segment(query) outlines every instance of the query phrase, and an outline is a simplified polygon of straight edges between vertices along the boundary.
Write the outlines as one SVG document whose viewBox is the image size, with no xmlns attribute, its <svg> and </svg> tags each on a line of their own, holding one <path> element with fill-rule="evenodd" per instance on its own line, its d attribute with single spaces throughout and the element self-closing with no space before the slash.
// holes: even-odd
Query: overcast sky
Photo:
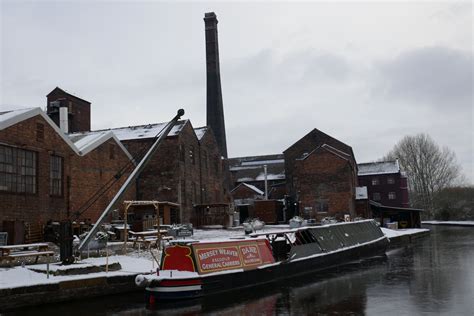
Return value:
<svg viewBox="0 0 474 316">
<path fill-rule="evenodd" d="M 253 2 L 231 3 L 132 1 L 1 1 L 0 109 L 46 106 L 46 96 L 56 85 L 92 103 L 92 128 L 97 129 L 167 121 L 183 106 L 194 127 L 205 125 L 206 93 L 204 23 L 204 12 L 215 11 L 218 18 L 221 72 L 228 149 L 230 157 L 261 154 L 280 153 L 312 129 L 317 128 L 353 147 L 358 163 L 378 160 L 405 135 L 428 133 L 442 146 L 447 146 L 454 150 L 468 180 L 474 181 L 473 40 L 473 7 L 471 2 L 446 1 L 435 3 L 430 1 L 410 2 L 305 2 L 299 3 Z"/>
</svg>

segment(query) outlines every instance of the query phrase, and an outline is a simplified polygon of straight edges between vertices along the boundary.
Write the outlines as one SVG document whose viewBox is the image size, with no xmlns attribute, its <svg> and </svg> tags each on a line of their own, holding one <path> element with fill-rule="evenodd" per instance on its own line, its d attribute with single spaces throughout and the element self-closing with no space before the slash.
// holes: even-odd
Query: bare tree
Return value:
<svg viewBox="0 0 474 316">
<path fill-rule="evenodd" d="M 416 207 L 420 207 L 428 211 L 430 218 L 434 209 L 434 198 L 436 193 L 447 187 L 452 186 L 460 176 L 460 168 L 456 160 L 455 153 L 446 147 L 440 148 L 429 135 L 421 133 L 414 136 L 406 136 L 394 146 L 394 148 L 383 158 L 386 160 L 393 160 L 398 158 L 402 169 L 407 173 L 410 193 L 411 204 Z"/>
</svg>

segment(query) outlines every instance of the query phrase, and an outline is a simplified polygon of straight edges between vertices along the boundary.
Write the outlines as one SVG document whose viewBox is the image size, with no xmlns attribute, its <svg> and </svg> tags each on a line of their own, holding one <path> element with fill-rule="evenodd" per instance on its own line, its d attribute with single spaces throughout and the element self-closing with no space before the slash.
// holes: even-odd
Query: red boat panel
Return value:
<svg viewBox="0 0 474 316">
<path fill-rule="evenodd" d="M 173 245 L 174 246 L 169 246 L 165 248 L 162 262 L 161 270 L 171 270 L 188 271 L 195 272 L 195 268 L 194 261 L 192 257 L 192 251 L 189 246 Z"/>
<path fill-rule="evenodd" d="M 238 241 L 224 242 L 193 244 L 192 246 L 194 251 L 198 272 L 202 274 L 237 269 L 242 269 L 247 270 L 254 269 L 261 265 L 273 263 L 274 259 L 268 241 L 266 240 L 240 240 Z"/>
<path fill-rule="evenodd" d="M 198 285 L 202 285 L 202 281 L 199 279 L 189 279 L 187 280 L 164 280 L 160 282 L 160 286 L 181 286 Z"/>
</svg>

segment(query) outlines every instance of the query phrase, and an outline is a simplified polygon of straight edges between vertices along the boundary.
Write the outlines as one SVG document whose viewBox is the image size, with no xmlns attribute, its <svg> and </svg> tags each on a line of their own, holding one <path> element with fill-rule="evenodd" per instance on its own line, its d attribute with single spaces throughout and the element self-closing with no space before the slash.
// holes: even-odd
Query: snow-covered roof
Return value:
<svg viewBox="0 0 474 316">
<path fill-rule="evenodd" d="M 276 154 L 274 155 L 250 156 L 246 157 L 230 158 L 229 161 L 230 171 L 234 174 L 235 182 L 244 182 L 263 181 L 265 177 L 263 165 L 267 165 L 267 180 L 285 180 L 285 171 L 284 156 L 281 154 Z"/>
<path fill-rule="evenodd" d="M 338 149 L 327 144 L 322 144 L 324 145 L 319 146 L 313 150 L 309 153 L 304 153 L 301 158 L 297 159 L 298 160 L 304 160 L 320 149 L 323 149 L 345 160 L 349 161 L 349 160 L 351 156 L 348 154 L 342 151 L 338 150 Z"/>
<path fill-rule="evenodd" d="M 368 199 L 368 193 L 366 185 L 361 187 L 356 187 L 356 200 L 359 200 Z"/>
<path fill-rule="evenodd" d="M 22 109 L 11 110 L 0 112 L 0 129 L 3 129 L 10 126 L 15 124 L 22 120 L 26 119 L 25 116 L 29 116 L 27 118 L 34 116 L 35 115 L 28 115 L 29 112 L 34 112 L 36 111 L 31 111 L 35 109 L 36 108 L 26 108 Z"/>
<path fill-rule="evenodd" d="M 27 119 L 37 116 L 41 116 L 50 126 L 64 141 L 77 154 L 81 156 L 85 155 L 102 144 L 104 142 L 111 138 L 115 140 L 129 158 L 133 159 L 129 152 L 127 151 L 113 133 L 102 133 L 93 137 L 88 138 L 81 141 L 82 137 L 75 138 L 70 135 L 65 134 L 39 107 L 35 108 L 30 108 L 15 110 L 0 112 L 0 130 L 7 128 Z"/>
<path fill-rule="evenodd" d="M 266 160 L 248 161 L 244 161 L 240 164 L 243 166 L 247 166 L 264 165 L 273 164 L 284 163 L 284 159 L 276 159 L 274 160 Z"/>
<path fill-rule="evenodd" d="M 400 171 L 400 167 L 397 159 L 396 161 L 388 161 L 378 162 L 364 163 L 358 164 L 358 175 L 361 176 L 367 175 L 390 174 L 399 173 Z"/>
<path fill-rule="evenodd" d="M 51 91 L 47 96 L 51 95 L 51 94 L 57 90 L 59 90 L 59 91 L 72 97 L 79 100 L 84 101 L 90 104 L 90 102 L 77 96 L 76 95 L 71 93 L 66 90 L 59 87 L 57 87 Z"/>
<path fill-rule="evenodd" d="M 256 187 L 256 186 L 245 183 L 241 183 L 245 186 L 259 194 L 262 195 L 264 194 L 264 192 Z"/>
<path fill-rule="evenodd" d="M 136 139 L 141 139 L 154 138 L 160 133 L 167 123 L 155 123 L 157 124 L 152 124 L 133 126 L 116 128 L 100 130 L 82 133 L 77 133 L 73 135 L 82 134 L 86 134 L 88 135 L 96 133 L 101 133 L 107 131 L 113 132 L 114 135 L 121 141 L 131 140 Z M 175 136 L 179 134 L 188 120 L 178 121 L 173 127 L 167 136 Z"/>
<path fill-rule="evenodd" d="M 208 128 L 209 127 L 206 126 L 202 127 L 194 128 L 195 133 L 199 141 L 200 141 L 208 129 Z"/>
<path fill-rule="evenodd" d="M 88 153 L 96 148 L 103 143 L 112 138 L 124 152 L 128 157 L 129 159 L 133 160 L 133 158 L 128 151 L 114 134 L 113 132 L 109 131 L 101 131 L 103 132 L 87 134 L 83 133 L 79 134 L 70 134 L 68 135 L 71 140 L 80 152 L 84 155 Z"/>
</svg>

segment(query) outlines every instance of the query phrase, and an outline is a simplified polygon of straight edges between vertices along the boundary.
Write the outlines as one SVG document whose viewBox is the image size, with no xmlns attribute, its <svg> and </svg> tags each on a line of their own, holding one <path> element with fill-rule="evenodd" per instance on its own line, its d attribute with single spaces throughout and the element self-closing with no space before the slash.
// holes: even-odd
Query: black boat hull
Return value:
<svg viewBox="0 0 474 316">
<path fill-rule="evenodd" d="M 173 284 L 172 280 L 167 280 L 168 284 L 164 286 L 163 281 L 155 280 L 151 281 L 146 290 L 146 298 L 148 303 L 152 305 L 161 301 L 191 299 L 220 293 L 230 291 L 234 291 L 279 281 L 293 277 L 333 268 L 354 261 L 367 258 L 384 255 L 389 242 L 387 238 L 383 237 L 374 241 L 356 246 L 340 249 L 340 250 L 295 260 L 291 260 L 253 270 L 224 273 L 202 276 L 198 278 L 180 279 L 179 283 Z"/>
</svg>

